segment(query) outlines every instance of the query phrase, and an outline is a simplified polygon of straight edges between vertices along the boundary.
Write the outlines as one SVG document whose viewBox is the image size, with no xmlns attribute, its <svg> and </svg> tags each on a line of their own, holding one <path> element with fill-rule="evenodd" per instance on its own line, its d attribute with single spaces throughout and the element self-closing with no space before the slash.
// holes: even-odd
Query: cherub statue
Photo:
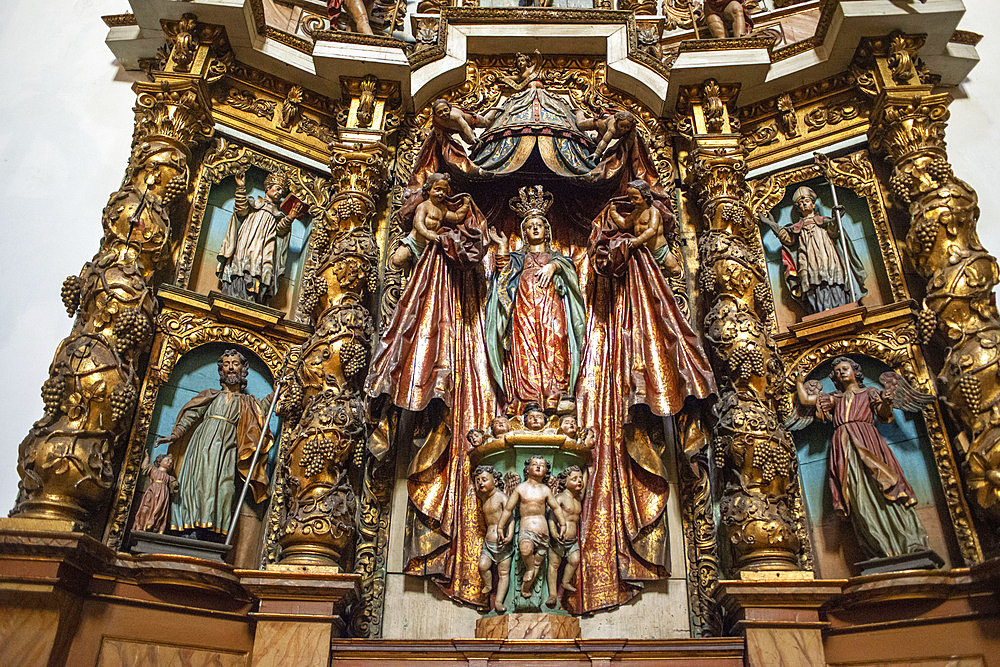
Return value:
<svg viewBox="0 0 1000 667">
<path fill-rule="evenodd" d="M 450 196 L 450 178 L 449 174 L 433 173 L 428 176 L 421 190 L 424 201 L 417 206 L 414 212 L 412 228 L 408 235 L 402 239 L 401 244 L 393 254 L 390 261 L 397 268 L 405 268 L 419 260 L 428 243 L 440 240 L 438 232 L 444 222 L 459 223 L 465 219 L 470 209 L 472 200 L 468 194 L 461 195 L 462 204 L 454 211 L 447 206 L 447 201 Z"/>
<path fill-rule="evenodd" d="M 650 251 L 656 261 L 672 275 L 678 275 L 682 272 L 680 266 L 672 253 L 664 232 L 663 213 L 653 204 L 654 196 L 649 184 L 639 178 L 628 183 L 625 193 L 634 209 L 624 217 L 618 210 L 616 203 L 612 203 L 608 214 L 619 228 L 632 234 L 634 238 L 629 240 L 629 247 L 645 245 Z"/>
<path fill-rule="evenodd" d="M 706 22 L 713 38 L 722 39 L 727 37 L 726 22 L 731 25 L 731 36 L 736 38 L 748 35 L 753 26 L 753 22 L 744 0 L 704 0 L 703 5 Z"/>
<path fill-rule="evenodd" d="M 488 127 L 499 112 L 497 108 L 489 109 L 485 115 L 469 112 L 453 105 L 445 99 L 437 99 L 432 104 L 432 125 L 440 131 L 448 135 L 457 134 L 468 144 L 473 147 L 477 146 L 479 142 L 474 133 L 474 128 L 483 128 Z"/>
<path fill-rule="evenodd" d="M 498 438 L 509 432 L 510 428 L 509 418 L 505 415 L 496 415 L 491 422 L 491 433 L 494 438 Z"/>
<path fill-rule="evenodd" d="M 559 474 L 561 489 L 554 499 L 561 509 L 566 521 L 562 536 L 552 540 L 552 547 L 548 565 L 547 579 L 549 594 L 546 605 L 551 607 L 555 605 L 557 600 L 559 567 L 566 561 L 561 583 L 563 589 L 573 592 L 577 590 L 573 582 L 580 561 L 579 540 L 579 529 L 582 510 L 582 500 L 586 482 L 586 474 L 578 465 L 570 465 Z M 549 523 L 550 531 L 557 532 L 556 526 L 550 519 Z"/>
<path fill-rule="evenodd" d="M 559 431 L 570 439 L 576 439 L 578 432 L 578 427 L 576 417 L 573 415 L 565 415 L 560 418 L 559 425 Z"/>
<path fill-rule="evenodd" d="M 520 521 L 518 540 L 518 550 L 525 567 L 520 586 L 520 592 L 523 598 L 531 597 L 532 589 L 550 545 L 550 534 L 545 512 L 547 506 L 554 516 L 557 527 L 557 537 L 564 538 L 566 530 L 566 519 L 548 484 L 549 464 L 543 456 L 532 456 L 524 465 L 525 480 L 515 487 L 508 498 L 499 521 L 499 528 L 504 544 L 513 540 L 513 512 L 517 509 Z"/>
<path fill-rule="evenodd" d="M 510 87 L 516 92 L 523 90 L 529 86 L 533 81 L 537 80 L 541 71 L 541 54 L 536 48 L 531 56 L 518 52 L 515 57 L 515 61 L 518 72 L 517 76 L 513 77 L 502 75 L 499 77 L 500 81 Z"/>
<path fill-rule="evenodd" d="M 163 534 L 169 525 L 171 494 L 176 493 L 179 489 L 177 478 L 173 474 L 174 458 L 169 453 L 158 455 L 150 467 L 148 450 L 141 466 L 141 473 L 150 477 L 150 483 L 143 494 L 133 522 L 132 531 L 146 531 L 159 533 Z"/>
<path fill-rule="evenodd" d="M 544 429 L 547 421 L 547 417 L 537 404 L 529 403 L 525 408 L 523 417 L 525 429 L 539 431 Z"/>
<path fill-rule="evenodd" d="M 634 131 L 636 127 L 635 117 L 629 112 L 624 110 L 619 110 L 612 114 L 605 115 L 600 118 L 588 117 L 584 111 L 577 109 L 576 116 L 577 127 L 583 131 L 597 131 L 598 143 L 594 152 L 590 157 L 596 163 L 602 160 L 608 147 L 613 140 L 625 137 Z"/>
<path fill-rule="evenodd" d="M 472 449 L 474 449 L 482 445 L 486 439 L 486 435 L 484 431 L 480 429 L 473 428 L 468 431 L 466 435 L 467 441 Z"/>
<path fill-rule="evenodd" d="M 503 603 L 509 587 L 510 570 L 513 553 L 513 544 L 508 540 L 502 540 L 499 526 L 508 498 L 504 491 L 504 482 L 499 471 L 495 467 L 487 465 L 479 465 L 474 472 L 476 491 L 486 523 L 486 532 L 479 563 L 479 570 L 484 583 L 483 592 L 489 594 L 493 589 L 493 580 L 492 567 L 497 567 L 496 592 L 493 608 L 500 613 L 506 612 L 506 608 Z"/>
<path fill-rule="evenodd" d="M 829 483 L 835 510 L 849 519 L 862 550 L 871 558 L 889 557 L 927 550 L 927 535 L 913 509 L 917 501 L 896 458 L 875 425 L 875 418 L 887 424 L 894 420 L 894 409 L 918 412 L 935 400 L 933 396 L 916 391 L 900 374 L 890 371 L 880 374 L 882 390 L 864 386 L 862 370 L 857 362 L 847 357 L 837 357 L 830 376 L 838 390 L 832 394 L 823 392 L 819 380 L 807 381 L 804 370 L 797 378 L 797 406 L 785 426 L 792 430 L 799 430 L 809 425 L 816 418 L 833 423 L 834 429 L 828 460 Z"/>
</svg>

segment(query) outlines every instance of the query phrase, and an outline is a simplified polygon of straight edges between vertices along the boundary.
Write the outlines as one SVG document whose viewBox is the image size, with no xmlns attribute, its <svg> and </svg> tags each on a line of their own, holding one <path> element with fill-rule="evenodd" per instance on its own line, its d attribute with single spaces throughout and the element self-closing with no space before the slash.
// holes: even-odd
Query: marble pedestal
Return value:
<svg viewBox="0 0 1000 667">
<path fill-rule="evenodd" d="M 821 667 L 826 665 L 822 631 L 829 625 L 820 619 L 819 610 L 822 605 L 841 593 L 845 580 L 815 580 L 810 572 L 744 572 L 739 580 L 720 581 L 717 596 L 725 614 L 727 628 L 734 634 L 741 634 L 745 637 L 746 663 L 752 667 L 806 667 Z"/>
<path fill-rule="evenodd" d="M 361 575 L 341 573 L 335 568 L 277 565 L 261 571 L 236 570 L 242 584 L 258 602 L 258 609 L 250 614 L 256 621 L 252 660 L 253 667 L 264 667 L 297 664 L 326 665 L 329 661 L 331 638 L 343 636 L 345 627 L 344 615 L 348 607 L 359 599 Z"/>
<path fill-rule="evenodd" d="M 477 620 L 475 637 L 481 639 L 575 639 L 580 637 L 580 623 L 576 617 L 543 613 L 515 613 L 492 617 L 484 617 Z"/>
</svg>

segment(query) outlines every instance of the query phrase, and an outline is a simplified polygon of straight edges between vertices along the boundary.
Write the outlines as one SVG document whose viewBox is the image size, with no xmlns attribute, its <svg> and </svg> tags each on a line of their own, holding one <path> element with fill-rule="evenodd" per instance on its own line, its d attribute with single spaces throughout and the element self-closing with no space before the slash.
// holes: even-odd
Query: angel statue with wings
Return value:
<svg viewBox="0 0 1000 667">
<path fill-rule="evenodd" d="M 814 418 L 833 422 L 834 430 L 828 461 L 829 484 L 834 508 L 840 514 L 849 518 L 860 546 L 869 558 L 884 558 L 927 551 L 927 535 L 913 509 L 917 499 L 895 456 L 876 427 L 875 418 L 887 424 L 894 421 L 894 409 L 912 412 L 921 410 L 933 401 L 933 396 L 916 391 L 901 375 L 891 371 L 883 372 L 879 379 L 884 389 L 865 386 L 861 367 L 856 361 L 844 356 L 835 358 L 830 376 L 838 390 L 832 394 L 824 392 L 820 380 L 807 380 L 804 370 L 797 378 L 797 405 L 785 425 L 791 430 L 799 430 L 811 424 Z"/>
</svg>

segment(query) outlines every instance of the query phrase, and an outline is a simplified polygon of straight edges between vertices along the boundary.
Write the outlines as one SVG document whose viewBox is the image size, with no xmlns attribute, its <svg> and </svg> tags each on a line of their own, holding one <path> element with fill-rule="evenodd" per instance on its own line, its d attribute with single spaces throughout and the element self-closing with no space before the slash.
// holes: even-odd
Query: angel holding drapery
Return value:
<svg viewBox="0 0 1000 667">
<path fill-rule="evenodd" d="M 829 482 L 834 509 L 849 519 L 860 546 L 870 558 L 890 557 L 927 550 L 927 535 L 913 509 L 917 499 L 896 458 L 876 426 L 876 418 L 884 423 L 894 422 L 894 409 L 912 412 L 921 410 L 933 401 L 933 396 L 916 391 L 901 375 L 891 371 L 883 372 L 879 379 L 884 389 L 865 386 L 860 364 L 846 356 L 834 359 L 831 377 L 837 389 L 835 393 L 825 393 L 819 380 L 807 380 L 804 370 L 797 378 L 797 405 L 785 425 L 791 430 L 799 430 L 811 424 L 815 418 L 832 422 L 834 429 L 828 461 Z"/>
</svg>

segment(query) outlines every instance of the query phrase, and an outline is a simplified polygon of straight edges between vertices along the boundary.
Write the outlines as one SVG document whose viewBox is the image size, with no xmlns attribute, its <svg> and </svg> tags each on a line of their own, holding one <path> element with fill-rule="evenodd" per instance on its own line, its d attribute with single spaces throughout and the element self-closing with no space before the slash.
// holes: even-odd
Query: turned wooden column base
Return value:
<svg viewBox="0 0 1000 667">
<path fill-rule="evenodd" d="M 242 584 L 258 601 L 257 610 L 250 615 L 256 619 L 256 624 L 251 665 L 255 667 L 268 667 L 293 664 L 310 664 L 325 665 L 329 662 L 331 639 L 344 636 L 345 622 L 343 616 L 350 605 L 359 599 L 361 575 L 355 574 L 343 574 L 336 568 L 277 565 L 262 571 L 250 570 L 236 570 Z"/>
<path fill-rule="evenodd" d="M 743 635 L 745 639 L 747 664 L 752 667 L 803 666 L 820 667 L 826 664 L 822 632 L 829 624 L 820 620 L 819 610 L 822 605 L 841 592 L 845 580 L 815 580 L 810 572 L 744 572 L 739 580 L 720 580 L 717 597 L 725 612 L 727 626 L 733 634 Z"/>
</svg>

